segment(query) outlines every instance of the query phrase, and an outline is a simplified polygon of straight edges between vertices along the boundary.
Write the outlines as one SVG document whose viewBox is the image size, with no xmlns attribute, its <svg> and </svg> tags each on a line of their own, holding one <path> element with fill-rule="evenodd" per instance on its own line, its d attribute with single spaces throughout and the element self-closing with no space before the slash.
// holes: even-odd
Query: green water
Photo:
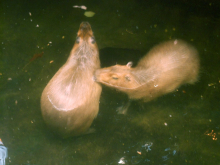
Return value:
<svg viewBox="0 0 220 165">
<path fill-rule="evenodd" d="M 220 16 L 219 12 L 220 8 L 218 1 L 194 1 L 195 3 L 184 1 L 142 1 L 129 0 L 125 1 L 120 0 L 102 1 L 33 1 L 5 1 L 0 2 L 1 11 L 0 20 L 0 37 L 1 41 L 0 66 L 0 138 L 8 149 L 8 157 L 5 164 L 28 165 L 70 165 L 74 164 L 81 165 L 117 165 L 123 162 L 128 165 L 137 164 L 141 165 L 148 164 L 162 165 L 169 164 L 220 164 L 219 140 L 220 136 L 220 94 L 220 66 Z M 192 44 L 198 49 L 201 60 L 201 71 L 199 81 L 194 85 L 183 86 L 173 93 L 161 97 L 149 103 L 145 103 L 137 101 L 132 103 L 127 115 L 118 115 L 116 111 L 126 100 L 126 96 L 104 86 L 100 101 L 100 111 L 92 126 L 96 129 L 96 133 L 64 140 L 60 139 L 47 128 L 42 118 L 40 110 L 40 96 L 48 81 L 65 62 L 74 43 L 79 26 L 82 21 L 88 21 L 91 25 L 99 47 L 102 67 L 117 64 L 125 64 L 129 61 L 137 62 L 151 47 L 163 41 L 176 38 L 181 38 Z M 88 18 L 84 16 L 84 10 L 73 8 L 74 5 L 86 5 L 88 10 L 96 13 L 94 17 Z M 31 63 L 22 71 L 23 67 L 29 62 L 33 55 L 43 51 L 44 55 Z"/>
</svg>

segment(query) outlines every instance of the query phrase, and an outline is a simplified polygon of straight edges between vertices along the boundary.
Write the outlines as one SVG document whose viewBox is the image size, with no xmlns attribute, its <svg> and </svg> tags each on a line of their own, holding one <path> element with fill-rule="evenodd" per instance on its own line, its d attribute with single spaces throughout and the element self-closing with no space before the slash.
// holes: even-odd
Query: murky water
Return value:
<svg viewBox="0 0 220 165">
<path fill-rule="evenodd" d="M 124 1 L 113 0 L 109 1 L 77 1 L 73 2 L 67 1 L 38 1 L 34 2 L 28 1 L 16 2 L 6 1 L 1 2 L 0 33 L 1 42 L 0 61 L 0 138 L 8 152 L 8 156 L 5 160 L 6 164 L 38 165 L 45 164 L 50 165 L 89 164 L 93 165 L 138 164 L 155 164 L 159 165 L 172 164 L 220 164 L 219 142 L 220 134 L 220 94 L 220 53 L 220 16 L 219 11 L 220 7 L 218 1 L 200 1 L 195 4 L 184 2 L 173 3 L 169 1 L 136 1 L 132 0 Z M 132 102 L 127 115 L 118 115 L 116 111 L 126 100 L 125 95 L 110 89 L 103 87 L 100 103 L 100 111 L 92 126 L 96 129 L 96 133 L 64 140 L 60 139 L 47 128 L 42 118 L 40 110 L 40 97 L 43 90 L 50 79 L 65 62 L 73 45 L 81 21 L 88 21 L 91 25 L 99 47 L 102 67 L 118 64 L 125 64 L 129 61 L 136 63 L 149 49 L 160 42 L 174 38 L 181 38 L 192 44 L 198 49 L 201 60 L 201 72 L 199 81 L 194 85 L 183 86 L 173 93 L 161 97 L 154 101 L 147 103 L 136 101 Z M 84 10 L 71 7 L 75 5 L 86 5 L 88 10 L 96 13 L 94 17 L 88 18 L 84 16 Z M 36 53 L 40 53 L 44 52 L 43 56 L 33 61 L 23 70 L 22 69 Z"/>
</svg>

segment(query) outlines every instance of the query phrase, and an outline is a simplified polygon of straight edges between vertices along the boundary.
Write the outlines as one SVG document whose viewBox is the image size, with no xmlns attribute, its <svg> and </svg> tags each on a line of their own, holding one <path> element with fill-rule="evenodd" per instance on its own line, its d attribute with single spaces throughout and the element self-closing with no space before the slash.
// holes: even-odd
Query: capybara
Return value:
<svg viewBox="0 0 220 165">
<path fill-rule="evenodd" d="M 100 64 L 98 47 L 95 40 L 90 24 L 87 22 L 82 22 L 80 25 L 76 40 L 74 45 L 66 62 L 57 72 L 49 82 L 43 91 L 41 98 L 41 109 L 43 118 L 47 125 L 64 138 L 72 136 L 77 136 L 83 134 L 89 133 L 90 127 L 95 117 L 97 116 L 99 108 L 99 102 L 101 91 L 102 90 L 101 85 L 94 81 L 93 75 L 96 69 L 100 68 Z"/>
<path fill-rule="evenodd" d="M 96 70 L 94 77 L 97 82 L 98 82 L 126 93 L 130 99 L 142 99 L 146 102 L 150 101 L 160 96 L 168 93 L 173 91 L 181 85 L 187 83 L 192 84 L 197 81 L 198 77 L 199 69 L 199 57 L 196 49 L 182 40 L 171 40 L 160 44 L 152 48 L 138 63 L 136 67 L 132 68 L 132 62 L 130 62 L 126 65 L 117 65 L 109 67 Z"/>
</svg>

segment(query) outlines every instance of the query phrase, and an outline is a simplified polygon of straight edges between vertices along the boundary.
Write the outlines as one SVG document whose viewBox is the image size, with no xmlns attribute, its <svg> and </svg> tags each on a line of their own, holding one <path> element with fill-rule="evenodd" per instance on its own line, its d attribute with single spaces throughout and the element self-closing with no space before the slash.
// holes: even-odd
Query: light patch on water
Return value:
<svg viewBox="0 0 220 165">
<path fill-rule="evenodd" d="M 7 157 L 8 156 L 7 149 L 5 146 L 0 146 L 0 165 L 5 165 L 5 160 Z"/>
</svg>

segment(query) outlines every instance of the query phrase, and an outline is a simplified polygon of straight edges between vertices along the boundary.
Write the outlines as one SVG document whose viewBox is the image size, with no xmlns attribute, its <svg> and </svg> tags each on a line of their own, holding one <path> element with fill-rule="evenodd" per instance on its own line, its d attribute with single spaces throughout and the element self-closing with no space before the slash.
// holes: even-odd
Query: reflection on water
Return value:
<svg viewBox="0 0 220 165">
<path fill-rule="evenodd" d="M 169 163 L 167 160 L 172 160 L 172 157 L 177 155 L 178 146 L 175 143 L 174 146 L 172 148 L 170 147 L 164 149 L 164 152 L 161 152 L 162 155 L 159 156 L 155 159 L 156 158 L 151 155 L 157 154 L 157 150 L 156 152 L 153 148 L 153 143 L 151 142 L 147 142 L 143 145 L 139 143 L 133 146 L 129 147 L 129 149 L 124 152 L 125 157 L 124 155 L 119 161 L 118 164 L 143 164 L 160 162 Z M 136 153 L 133 151 L 137 150 Z"/>
<path fill-rule="evenodd" d="M 1 28 L 0 74 L 0 137 L 9 151 L 4 164 L 45 164 L 49 165 L 62 164 L 68 165 L 74 163 L 80 165 L 88 164 L 92 165 L 143 164 L 216 164 L 220 163 L 219 143 L 220 123 L 219 119 L 220 113 L 220 105 L 219 60 L 220 24 L 215 11 L 219 11 L 218 2 L 208 4 L 204 3 L 194 4 L 184 0 L 174 4 L 157 1 L 136 1 L 132 0 L 124 1 L 113 0 L 109 1 L 100 1 L 94 0 L 92 4 L 90 1 L 81 1 L 77 4 L 73 4 L 69 1 L 43 1 L 35 1 L 37 3 L 2 1 Z M 161 97 L 154 101 L 145 104 L 137 101 L 133 102 L 129 108 L 127 115 L 118 115 L 116 109 L 121 106 L 126 99 L 126 96 L 118 92 L 104 87 L 100 102 L 100 111 L 92 126 L 96 129 L 96 133 L 64 140 L 59 138 L 46 127 L 40 112 L 40 98 L 42 91 L 50 79 L 65 62 L 74 43 L 76 31 L 82 21 L 88 21 L 93 28 L 100 51 L 101 67 L 117 64 L 126 64 L 130 61 L 136 63 L 153 46 L 163 41 L 176 38 L 183 39 L 195 46 L 199 51 L 202 67 L 199 82 L 194 85 L 187 85 L 168 95 Z M 96 13 L 94 17 L 86 18 L 83 10 L 71 7 L 74 5 L 86 5 L 88 9 Z M 44 56 L 28 64 L 25 73 L 22 69 L 33 55 L 44 51 Z M 1 149 L 1 162 L 7 155 L 6 149 Z"/>
<path fill-rule="evenodd" d="M 138 144 L 134 146 L 129 147 L 129 149 L 123 153 L 128 156 L 121 157 L 118 163 L 119 164 L 126 164 L 131 162 L 133 164 L 143 163 L 150 162 L 150 159 L 145 157 L 147 157 L 146 155 L 148 154 L 145 154 L 151 151 L 151 148 L 153 144 L 152 142 L 148 142 L 143 145 Z M 130 154 L 133 152 L 131 152 L 132 150 L 136 150 L 136 148 L 139 148 L 135 154 L 133 153 L 135 155 Z"/>
<path fill-rule="evenodd" d="M 2 141 L 1 140 L 0 138 L 0 165 L 5 165 L 5 159 L 8 157 L 7 152 L 7 148 L 4 146 L 2 145 L 4 145 Z"/>
</svg>

